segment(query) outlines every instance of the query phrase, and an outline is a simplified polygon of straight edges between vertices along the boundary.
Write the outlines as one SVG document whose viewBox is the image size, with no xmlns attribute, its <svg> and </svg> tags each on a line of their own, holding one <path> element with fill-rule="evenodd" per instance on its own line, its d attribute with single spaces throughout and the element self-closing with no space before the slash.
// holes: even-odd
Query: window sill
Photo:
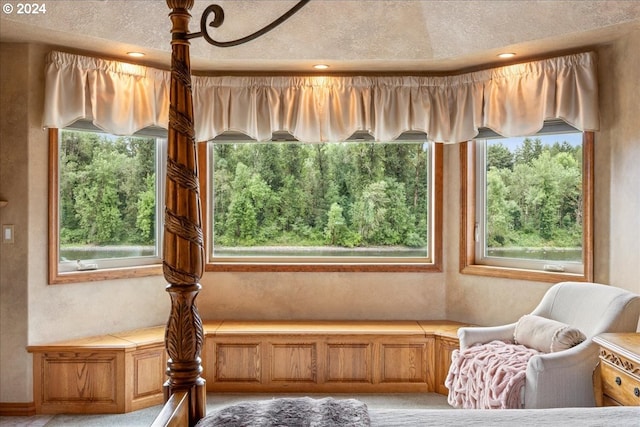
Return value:
<svg viewBox="0 0 640 427">
<path fill-rule="evenodd" d="M 551 272 L 532 270 L 509 268 L 484 265 L 468 265 L 461 268 L 460 273 L 463 274 L 504 278 L 516 280 L 523 280 L 554 283 L 565 281 L 571 281 L 586 282 L 590 280 L 583 274 Z"/>
<path fill-rule="evenodd" d="M 428 263 L 420 264 L 415 263 L 361 264 L 349 264 L 345 263 L 341 264 L 288 264 L 266 263 L 208 263 L 205 267 L 205 271 L 210 272 L 435 272 L 442 272 L 441 265 Z"/>
<path fill-rule="evenodd" d="M 153 276 L 159 276 L 163 274 L 161 263 L 152 265 L 122 268 L 102 269 L 87 271 L 79 271 L 60 273 L 56 273 L 49 279 L 49 284 L 64 284 L 100 281 L 118 279 L 126 279 Z"/>
</svg>

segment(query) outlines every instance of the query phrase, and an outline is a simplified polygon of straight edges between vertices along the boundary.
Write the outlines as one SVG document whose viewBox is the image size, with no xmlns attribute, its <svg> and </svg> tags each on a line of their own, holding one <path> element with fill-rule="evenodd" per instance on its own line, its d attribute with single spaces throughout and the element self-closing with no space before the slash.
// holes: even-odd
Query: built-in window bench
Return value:
<svg viewBox="0 0 640 427">
<path fill-rule="evenodd" d="M 33 355 L 34 402 L 37 414 L 76 413 L 124 413 L 163 403 L 163 387 L 167 359 L 164 344 L 164 326 L 160 326 L 117 334 L 105 335 L 41 345 L 34 345 L 27 348 Z"/>
<path fill-rule="evenodd" d="M 206 380 L 207 391 L 244 392 L 313 392 L 334 393 L 437 392 L 443 394 L 448 392 L 444 385 L 452 351 L 458 347 L 457 329 L 464 324 L 449 321 L 236 321 L 203 321 L 205 340 L 202 352 L 203 376 Z M 34 398 L 37 413 L 123 413 L 162 403 L 167 355 L 164 348 L 164 326 L 27 347 L 34 357 Z"/>
</svg>

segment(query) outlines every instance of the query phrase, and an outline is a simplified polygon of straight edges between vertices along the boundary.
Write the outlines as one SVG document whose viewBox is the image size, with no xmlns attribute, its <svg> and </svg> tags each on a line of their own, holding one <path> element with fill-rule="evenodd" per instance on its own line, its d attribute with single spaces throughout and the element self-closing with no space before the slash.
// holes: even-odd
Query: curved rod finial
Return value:
<svg viewBox="0 0 640 427">
<path fill-rule="evenodd" d="M 281 16 L 269 24 L 255 32 L 245 37 L 230 41 L 218 41 L 212 38 L 208 33 L 208 27 L 212 27 L 216 28 L 221 26 L 224 21 L 224 12 L 221 6 L 214 4 L 207 7 L 202 14 L 200 24 L 200 32 L 187 35 L 187 38 L 193 38 L 203 36 L 208 43 L 218 47 L 228 47 L 240 45 L 253 40 L 261 36 L 275 28 L 285 21 L 307 4 L 311 0 L 301 0 Z M 212 13 L 214 16 L 213 20 L 207 25 L 208 18 Z"/>
<path fill-rule="evenodd" d="M 211 5 L 204 11 L 203 16 L 213 13 L 214 15 L 214 20 L 208 25 L 215 28 L 216 28 L 221 26 L 224 21 L 224 11 L 221 6 L 215 4 Z"/>
</svg>

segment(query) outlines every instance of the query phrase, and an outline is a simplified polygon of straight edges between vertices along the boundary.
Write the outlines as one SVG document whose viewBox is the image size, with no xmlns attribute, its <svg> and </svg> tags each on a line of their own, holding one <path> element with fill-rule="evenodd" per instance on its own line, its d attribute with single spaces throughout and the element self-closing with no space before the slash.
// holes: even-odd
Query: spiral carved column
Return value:
<svg viewBox="0 0 640 427">
<path fill-rule="evenodd" d="M 204 257 L 204 248 L 201 223 L 201 212 L 197 164 L 197 148 L 194 136 L 193 113 L 189 50 L 189 43 L 186 37 L 191 16 L 189 11 L 193 6 L 194 0 L 167 0 L 168 7 L 172 9 L 169 15 L 172 22 L 172 53 L 167 167 L 166 183 L 163 270 L 171 300 L 171 310 L 165 334 L 166 347 L 169 357 L 167 365 L 168 380 L 165 384 L 165 399 L 178 390 L 189 391 L 190 424 L 194 425 L 206 413 L 206 393 L 205 380 L 200 376 L 202 372 L 200 355 L 204 340 L 202 324 L 195 301 L 201 287 L 199 283 L 203 271 Z"/>
</svg>

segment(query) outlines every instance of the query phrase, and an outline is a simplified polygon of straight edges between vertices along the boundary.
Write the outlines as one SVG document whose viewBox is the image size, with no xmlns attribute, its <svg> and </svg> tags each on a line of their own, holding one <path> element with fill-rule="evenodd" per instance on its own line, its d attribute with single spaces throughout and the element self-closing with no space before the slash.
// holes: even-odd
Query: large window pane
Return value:
<svg viewBox="0 0 640 427">
<path fill-rule="evenodd" d="M 396 142 L 391 143 L 357 142 L 313 144 L 294 143 L 210 142 L 210 181 L 212 185 L 210 208 L 212 212 L 210 255 L 211 260 L 236 260 L 240 262 L 265 258 L 290 262 L 304 260 L 342 262 L 388 260 L 418 260 L 424 262 L 430 255 L 431 145 L 424 142 Z"/>
<path fill-rule="evenodd" d="M 61 130 L 59 134 L 58 169 L 59 261 L 61 271 L 69 271 L 144 264 L 158 261 L 158 188 L 157 183 L 160 145 L 155 138 L 131 137 L 118 137 L 104 133 L 69 130 Z"/>
<path fill-rule="evenodd" d="M 480 170 L 479 182 L 485 182 L 479 189 L 478 200 L 479 254 L 484 263 L 535 268 L 536 263 L 541 264 L 538 268 L 550 271 L 581 272 L 583 256 L 583 134 L 579 132 L 543 134 L 522 138 L 497 138 L 480 141 Z"/>
</svg>

